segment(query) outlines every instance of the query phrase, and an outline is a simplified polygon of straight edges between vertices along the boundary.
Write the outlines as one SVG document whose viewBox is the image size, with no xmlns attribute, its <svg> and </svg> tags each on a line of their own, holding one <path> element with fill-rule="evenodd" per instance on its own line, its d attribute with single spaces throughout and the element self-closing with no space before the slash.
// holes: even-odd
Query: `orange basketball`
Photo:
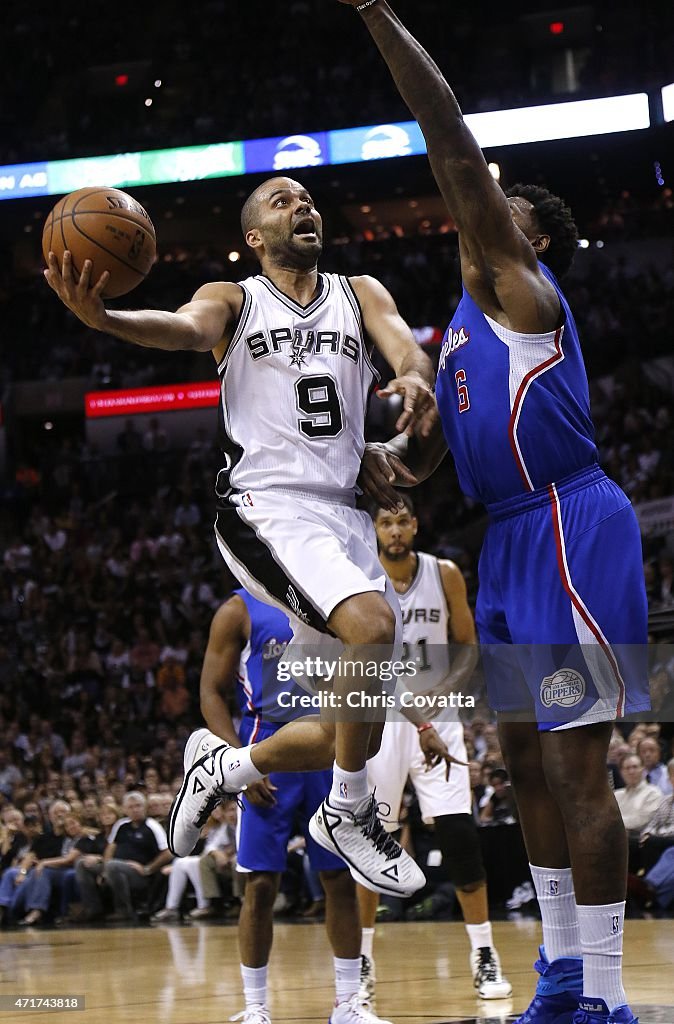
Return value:
<svg viewBox="0 0 674 1024">
<path fill-rule="evenodd" d="M 44 227 L 42 241 L 43 254 L 46 262 L 49 251 L 53 251 L 60 265 L 66 248 L 72 253 L 73 266 L 77 278 L 86 259 L 90 259 L 93 265 L 90 279 L 93 286 L 105 270 L 111 274 L 102 297 L 113 298 L 126 294 L 138 285 L 150 271 L 156 255 L 156 236 L 153 224 L 144 208 L 126 193 L 115 188 L 89 187 L 71 193 L 61 199 L 50 213 Z"/>
</svg>

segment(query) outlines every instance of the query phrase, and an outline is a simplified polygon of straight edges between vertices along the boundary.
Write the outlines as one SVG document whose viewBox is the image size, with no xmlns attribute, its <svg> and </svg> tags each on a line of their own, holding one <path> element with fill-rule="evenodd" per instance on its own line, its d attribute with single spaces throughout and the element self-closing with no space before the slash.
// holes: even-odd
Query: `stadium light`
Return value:
<svg viewBox="0 0 674 1024">
<path fill-rule="evenodd" d="M 662 99 L 664 118 L 666 122 L 674 121 L 674 82 L 662 88 Z"/>
</svg>

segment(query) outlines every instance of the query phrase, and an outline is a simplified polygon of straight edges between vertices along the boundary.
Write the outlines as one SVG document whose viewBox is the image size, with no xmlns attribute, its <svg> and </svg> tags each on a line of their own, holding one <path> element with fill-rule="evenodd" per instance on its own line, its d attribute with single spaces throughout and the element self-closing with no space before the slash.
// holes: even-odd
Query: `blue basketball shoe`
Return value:
<svg viewBox="0 0 674 1024">
<path fill-rule="evenodd" d="M 579 1006 L 573 1017 L 573 1024 L 639 1024 L 630 1007 L 624 1004 L 619 1006 L 609 1013 L 606 1003 L 600 999 L 584 997 L 579 1001 Z"/>
<path fill-rule="evenodd" d="M 530 1005 L 514 1024 L 586 1024 L 585 1020 L 577 1022 L 575 1016 L 582 998 L 583 978 L 583 966 L 581 958 L 559 958 L 551 963 L 547 960 L 544 947 L 539 948 L 540 959 L 535 962 L 534 967 L 540 976 L 534 997 Z M 594 1019 L 588 1019 L 587 1024 L 595 1024 Z M 608 1023 L 602 1019 L 602 1024 Z"/>
</svg>

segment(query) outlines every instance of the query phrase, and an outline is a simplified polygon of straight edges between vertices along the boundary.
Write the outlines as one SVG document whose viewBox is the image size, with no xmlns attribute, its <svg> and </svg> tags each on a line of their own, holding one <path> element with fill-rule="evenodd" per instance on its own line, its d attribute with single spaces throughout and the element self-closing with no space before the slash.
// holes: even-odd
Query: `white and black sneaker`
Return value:
<svg viewBox="0 0 674 1024">
<path fill-rule="evenodd" d="M 474 982 L 474 986 L 480 998 L 487 1000 L 508 998 L 512 993 L 512 987 L 509 981 L 503 977 L 498 953 L 493 947 L 485 946 L 472 951 L 470 957 L 470 964 Z"/>
<path fill-rule="evenodd" d="M 167 833 L 169 850 L 176 856 L 183 857 L 191 854 L 199 839 L 201 830 L 215 807 L 224 799 L 235 794 L 226 792 L 223 778 L 222 754 L 232 746 L 216 736 L 207 729 L 203 728 L 191 734 L 187 742 L 184 755 L 184 779 L 180 790 L 174 800 L 169 813 Z"/>
<path fill-rule="evenodd" d="M 354 995 L 348 1000 L 338 1004 L 333 1008 L 328 1024 L 391 1024 L 391 1022 L 378 1018 L 371 1009 L 363 1005 L 360 1001 L 358 995 Z"/>
<path fill-rule="evenodd" d="M 256 1004 L 249 1007 L 237 1014 L 230 1017 L 228 1021 L 233 1022 L 240 1021 L 244 1024 L 271 1024 L 271 1018 L 268 1010 L 263 1004 Z"/>
<path fill-rule="evenodd" d="M 378 816 L 378 806 L 372 793 L 355 811 L 334 808 L 326 798 L 309 821 L 310 834 L 319 845 L 341 857 L 346 862 L 353 879 L 371 891 L 403 897 L 409 897 L 426 883 L 424 874 L 415 862 L 392 836 L 385 831 Z"/>
<path fill-rule="evenodd" d="M 359 987 L 358 996 L 360 1003 L 373 1013 L 376 1013 L 376 971 L 374 959 L 361 953 L 360 987 Z"/>
</svg>

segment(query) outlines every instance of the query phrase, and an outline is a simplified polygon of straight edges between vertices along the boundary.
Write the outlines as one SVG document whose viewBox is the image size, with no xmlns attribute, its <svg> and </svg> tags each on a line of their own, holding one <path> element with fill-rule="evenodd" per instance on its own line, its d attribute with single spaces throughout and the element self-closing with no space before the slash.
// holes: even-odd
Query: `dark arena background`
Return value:
<svg viewBox="0 0 674 1024">
<path fill-rule="evenodd" d="M 258 271 L 242 240 L 238 217 L 245 197 L 272 173 L 290 174 L 308 187 L 325 222 L 321 271 L 378 277 L 391 292 L 419 344 L 437 364 L 443 333 L 460 296 L 457 234 L 431 175 L 422 140 L 356 12 L 332 0 L 264 0 L 68 6 L 4 0 L 0 71 L 0 490 L 0 1021 L 34 1021 L 47 1008 L 50 1021 L 89 1024 L 223 1024 L 243 1006 L 236 927 L 242 889 L 231 863 L 219 873 L 219 895 L 198 915 L 193 886 L 186 883 L 176 913 L 164 915 L 171 865 L 160 867 L 134 895 L 132 919 L 122 919 L 104 885 L 101 914 L 88 915 L 76 872 L 33 912 L 18 898 L 42 852 L 66 833 L 101 851 L 130 791 L 146 796 L 148 817 L 163 825 L 182 776 L 185 739 L 200 724 L 199 679 L 213 613 L 236 585 L 218 554 L 213 534 L 218 380 L 211 354 L 151 351 L 87 329 L 45 284 L 40 242 L 45 219 L 60 196 L 90 184 L 124 188 L 148 210 L 157 231 L 158 258 L 146 281 L 111 307 L 177 309 L 206 281 L 239 281 Z M 649 613 L 652 714 L 615 726 L 607 768 L 616 791 L 629 785 L 620 768 L 627 757 L 638 754 L 637 783 L 674 759 L 674 61 L 674 6 L 666 0 L 606 0 L 566 8 L 523 2 L 475 5 L 435 0 L 396 0 L 392 5 L 443 69 L 500 184 L 541 183 L 568 201 L 580 230 L 579 252 L 565 287 L 583 343 L 601 464 L 629 496 L 640 522 Z M 532 998 L 540 918 L 515 807 L 488 822 L 482 813 L 503 758 L 478 671 L 475 708 L 465 712 L 464 729 L 496 943 L 513 994 L 487 1004 L 475 998 L 461 913 L 411 786 L 407 790 L 403 824 L 405 841 L 427 870 L 428 887 L 408 901 L 381 901 L 376 928 L 377 1014 L 400 1024 L 515 1020 Z M 323 926 L 324 896 L 298 838 L 291 843 L 275 911 L 269 1006 L 274 1023 L 327 1020 L 333 1000 L 331 953 Z M 629 823 L 630 859 L 624 963 L 626 993 L 642 1024 L 674 1024 L 674 868 L 665 894 L 643 880 L 658 857 L 644 857 L 646 824 Z M 474 604 L 485 510 L 462 496 L 449 458 L 415 493 L 419 548 L 458 563 Z M 396 405 L 371 399 L 367 439 L 384 441 L 395 433 Z M 666 803 L 658 852 L 674 847 L 672 788 L 666 769 L 657 776 Z"/>
</svg>

